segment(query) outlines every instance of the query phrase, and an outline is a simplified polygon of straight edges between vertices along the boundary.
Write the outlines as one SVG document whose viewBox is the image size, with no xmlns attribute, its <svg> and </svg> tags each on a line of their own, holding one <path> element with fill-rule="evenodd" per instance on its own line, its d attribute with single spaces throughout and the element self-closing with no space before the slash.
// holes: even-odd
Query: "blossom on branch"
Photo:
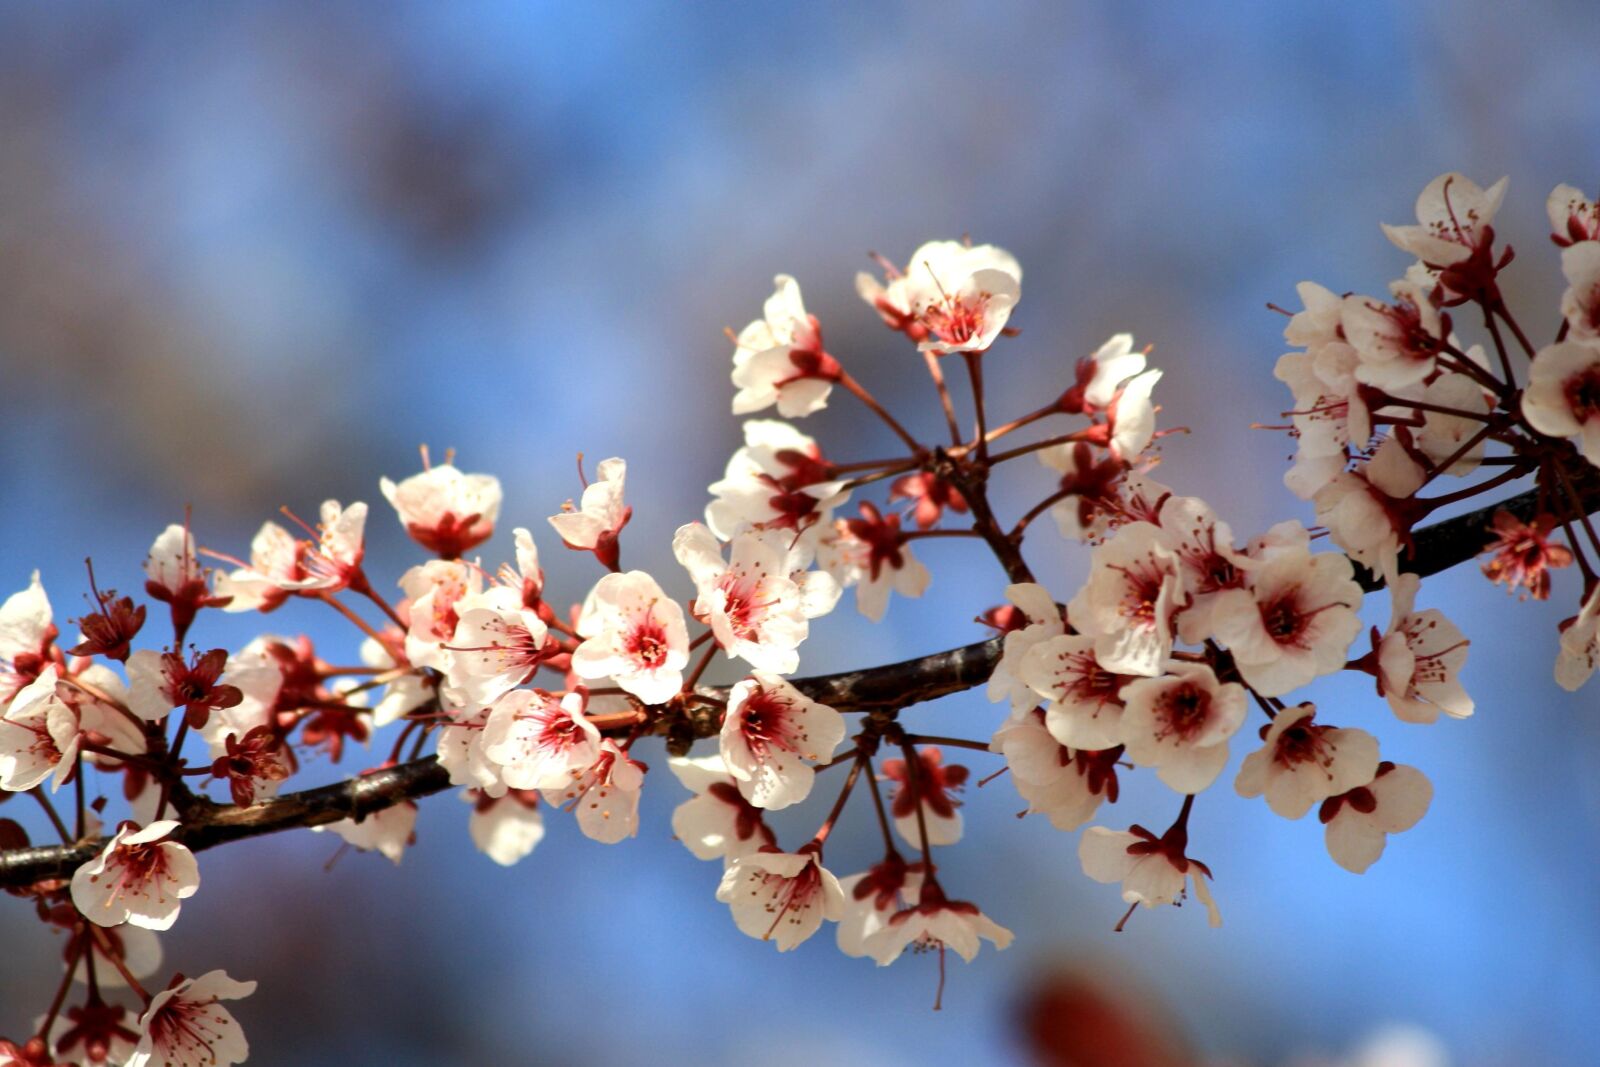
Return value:
<svg viewBox="0 0 1600 1067">
<path fill-rule="evenodd" d="M 247 1060 L 249 1048 L 242 1028 L 220 1001 L 240 999 L 254 993 L 257 982 L 236 982 L 218 969 L 190 980 L 176 974 L 171 985 L 154 996 L 139 1021 L 140 1039 L 126 1067 L 227 1067 Z"/>
<path fill-rule="evenodd" d="M 778 413 L 785 418 L 803 417 L 825 407 L 833 385 L 843 374 L 836 360 L 824 350 L 819 321 L 805 310 L 797 281 L 787 274 L 774 277 L 774 293 L 764 302 L 763 318 L 752 321 L 737 337 L 733 357 L 732 383 L 739 389 L 732 402 L 732 413 L 738 415 L 759 411 L 776 404 Z"/>
<path fill-rule="evenodd" d="M 379 483 L 384 496 L 395 509 L 408 534 L 420 545 L 446 559 L 456 558 L 492 536 L 502 501 L 501 485 L 496 477 L 485 474 L 464 474 L 451 463 L 429 468 L 398 483 L 384 476 Z"/>
<path fill-rule="evenodd" d="M 100 926 L 115 926 L 125 923 L 151 930 L 169 930 L 178 918 L 182 900 L 197 893 L 200 882 L 197 862 L 188 848 L 172 838 L 180 823 L 169 819 L 151 823 L 142 829 L 132 822 L 124 824 L 96 858 L 78 868 L 71 881 L 71 893 L 74 906 L 86 918 Z"/>
</svg>

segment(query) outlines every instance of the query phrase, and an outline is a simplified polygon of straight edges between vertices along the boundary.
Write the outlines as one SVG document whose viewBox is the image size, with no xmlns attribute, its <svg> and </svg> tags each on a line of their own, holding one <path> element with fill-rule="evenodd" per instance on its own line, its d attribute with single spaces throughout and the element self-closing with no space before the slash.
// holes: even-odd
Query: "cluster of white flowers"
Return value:
<svg viewBox="0 0 1600 1067">
<path fill-rule="evenodd" d="M 158 941 L 200 887 L 197 788 L 225 788 L 237 809 L 269 803 L 313 751 L 334 761 L 394 725 L 394 747 L 350 787 L 385 802 L 318 810 L 306 823 L 398 864 L 416 839 L 417 795 L 395 785 L 429 748 L 470 807 L 470 838 L 498 865 L 518 863 L 545 837 L 545 809 L 568 812 L 586 837 L 615 844 L 639 833 L 645 738 L 667 736 L 672 773 L 692 795 L 672 813 L 673 832 L 696 857 L 723 862 L 716 893 L 741 931 L 788 951 L 833 921 L 840 951 L 888 965 L 910 949 L 974 957 L 982 939 L 1004 949 L 1013 935 L 941 884 L 933 852 L 961 840 L 967 767 L 944 760 L 950 747 L 998 754 L 1029 811 L 1081 836 L 1078 853 L 1089 878 L 1119 885 L 1130 910 L 1198 898 L 1218 925 L 1209 866 L 1188 854 L 1194 799 L 1222 777 L 1253 708 L 1265 716 L 1233 779 L 1235 791 L 1292 820 L 1317 809 L 1331 858 L 1359 873 L 1427 812 L 1433 789 L 1422 771 L 1383 760 L 1372 732 L 1321 722 L 1313 702 L 1283 699 L 1340 670 L 1367 673 L 1398 720 L 1424 724 L 1474 713 L 1460 679 L 1469 641 L 1437 608 L 1417 609 L 1420 578 L 1408 569 L 1417 524 L 1435 509 L 1534 474 L 1541 508 L 1529 521 L 1502 510 L 1484 532 L 1489 577 L 1545 598 L 1553 571 L 1577 561 L 1586 581 L 1578 613 L 1562 625 L 1556 680 L 1575 689 L 1600 667 L 1600 546 L 1581 506 L 1600 460 L 1600 211 L 1569 186 L 1551 195 L 1551 219 L 1568 284 L 1558 340 L 1535 352 L 1500 299 L 1493 219 L 1506 189 L 1447 174 L 1417 201 L 1418 225 L 1385 228 L 1417 261 L 1381 300 L 1303 284 L 1276 375 L 1293 390 L 1297 455 L 1286 479 L 1340 551 L 1312 551 L 1320 532 L 1287 520 L 1242 543 L 1206 503 L 1155 481 L 1159 369 L 1122 333 L 1077 362 L 1063 391 L 1037 410 L 999 424 L 983 409 L 983 357 L 1012 327 L 1022 269 L 995 246 L 935 240 L 856 288 L 933 377 L 951 444 L 925 445 L 829 352 L 792 276 L 780 275 L 760 317 L 735 336 L 733 413 L 806 417 L 826 407 L 838 386 L 906 446 L 896 459 L 842 463 L 786 420 L 751 418 L 700 521 L 678 526 L 670 547 L 686 573 L 673 580 L 621 565 L 628 465 L 611 457 L 549 523 L 565 547 L 592 556 L 604 572 L 567 611 L 550 601 L 533 533 L 513 531 L 513 560 L 494 570 L 468 554 L 493 538 L 503 499 L 498 479 L 440 464 L 380 489 L 427 558 L 401 574 L 393 602 L 367 576 L 365 503 L 324 502 L 317 526 L 263 524 L 245 560 L 197 549 L 187 523 L 162 530 L 144 563 L 145 593 L 170 609 L 171 643 L 134 650 L 147 608 L 97 587 L 76 648 L 64 649 L 39 576 L 0 606 L 0 789 L 35 792 L 65 840 L 96 841 L 96 854 L 70 876 L 26 888 L 69 938 L 68 968 L 88 970 L 90 1035 L 114 1062 L 194 1066 L 241 1062 L 249 1049 L 224 1002 L 254 989 L 217 971 L 149 994 L 138 983 L 160 967 Z M 988 740 L 920 736 L 899 718 L 906 706 L 975 684 L 967 648 L 934 679 L 886 666 L 882 679 L 913 678 L 888 696 L 867 677 L 796 680 L 803 642 L 853 585 L 860 613 L 881 620 L 893 594 L 918 598 L 931 580 L 912 543 L 944 535 L 986 545 L 1010 577 L 1004 603 L 980 616 L 1003 636 L 987 692 L 1010 712 Z M 263 635 L 233 651 L 186 644 L 203 610 L 272 613 L 292 600 L 323 604 L 361 631 L 359 664 L 332 665 L 303 637 Z M 1063 608 L 1020 555 L 1030 522 L 1049 513 L 1063 537 L 1090 544 L 1087 578 Z M 885 850 L 879 863 L 840 879 L 824 865 L 824 847 L 855 790 L 870 792 Z M 1183 799 L 1166 831 L 1089 826 L 1142 770 Z M 994 467 L 1034 453 L 1055 483 L 1014 526 L 1001 526 L 985 493 Z M 130 814 L 100 834 L 104 800 L 80 808 L 74 835 L 48 799 L 90 769 L 120 777 Z M 787 850 L 765 818 L 841 778 L 830 812 L 807 840 Z M 950 355 L 966 366 L 977 418 L 966 438 L 941 366 Z M 1390 620 L 1358 655 L 1363 590 L 1388 585 Z M 1458 339 L 1450 311 L 1480 304 L 1494 351 Z M 68 1059 L 86 1024 L 62 1031 L 59 999 L 36 1039 Z M 1084 424 L 1015 448 L 1000 443 L 1021 428 L 1062 416 Z M 1454 494 L 1418 496 L 1436 478 L 1500 471 Z M 1501 325 L 1531 361 L 1526 389 L 1516 382 Z M 888 495 L 836 516 L 859 489 L 883 481 Z M 119 986 L 142 998 L 137 1019 L 101 994 Z"/>
</svg>

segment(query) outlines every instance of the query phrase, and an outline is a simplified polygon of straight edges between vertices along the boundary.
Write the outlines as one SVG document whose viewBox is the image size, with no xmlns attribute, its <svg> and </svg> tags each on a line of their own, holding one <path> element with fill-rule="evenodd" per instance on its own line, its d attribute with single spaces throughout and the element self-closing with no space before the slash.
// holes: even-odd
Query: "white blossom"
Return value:
<svg viewBox="0 0 1600 1067">
<path fill-rule="evenodd" d="M 761 810 L 746 800 L 720 753 L 699 757 L 671 757 L 668 762 L 673 773 L 695 796 L 675 807 L 671 822 L 674 834 L 696 857 L 704 860 L 736 858 L 766 846 L 776 846 L 776 838 L 763 820 Z"/>
<path fill-rule="evenodd" d="M 1155 676 L 1172 651 L 1174 615 L 1183 605 L 1178 559 L 1160 528 L 1140 521 L 1121 527 L 1108 542 L 1096 547 L 1091 554 L 1089 580 L 1068 605 L 1068 620 L 1077 631 L 1094 638 L 1095 658 L 1104 669 L 1121 674 Z"/>
<path fill-rule="evenodd" d="M 732 382 L 738 389 L 731 408 L 735 415 L 753 413 L 776 404 L 779 414 L 786 418 L 803 417 L 825 407 L 834 382 L 840 377 L 837 365 L 824 350 L 818 321 L 805 311 L 798 283 L 792 276 L 779 274 L 774 279 L 774 293 L 764 302 L 763 318 L 752 321 L 737 337 L 733 361 Z"/>
<path fill-rule="evenodd" d="M 1005 588 L 1005 598 L 1021 612 L 1027 624 L 1006 632 L 1002 639 L 1002 653 L 987 683 L 987 694 L 990 701 L 1008 700 L 1013 718 L 1025 714 L 1037 705 L 1040 697 L 1023 671 L 1031 650 L 1065 632 L 1065 623 L 1062 612 L 1048 591 L 1038 583 L 1014 583 Z"/>
<path fill-rule="evenodd" d="M 836 710 L 811 700 L 776 674 L 757 671 L 731 689 L 720 735 L 720 753 L 741 794 L 755 806 L 772 810 L 787 807 L 806 798 L 811 789 L 814 775 L 813 764 L 828 760 L 845 736 L 844 719 Z"/>
<path fill-rule="evenodd" d="M 180 826 L 176 820 L 161 820 L 141 829 L 131 822 L 123 825 L 96 858 L 78 867 L 71 880 L 72 901 L 80 913 L 99 926 L 115 926 L 125 923 L 151 930 L 169 930 L 178 918 L 182 900 L 197 893 L 200 882 L 197 862 L 189 849 L 171 837 Z"/>
<path fill-rule="evenodd" d="M 1312 554 L 1302 548 L 1278 552 L 1250 572 L 1247 589 L 1228 592 L 1218 604 L 1213 615 L 1216 636 L 1230 649 L 1245 681 L 1264 696 L 1280 696 L 1316 678 L 1343 669 L 1350 645 L 1362 629 L 1358 613 L 1362 591 L 1354 579 L 1351 560 L 1337 553 Z"/>
<path fill-rule="evenodd" d="M 1085 873 L 1096 881 L 1104 883 L 1121 882 L 1123 902 L 1148 908 L 1179 903 L 1186 893 L 1188 881 L 1192 878 L 1194 893 L 1208 912 L 1208 926 L 1220 927 L 1222 920 L 1207 883 L 1211 873 L 1204 865 L 1174 850 L 1167 842 L 1138 827 L 1128 831 L 1113 831 L 1103 827 L 1089 827 L 1080 839 L 1079 856 Z"/>
<path fill-rule="evenodd" d="M 1548 436 L 1578 438 L 1579 449 L 1592 465 L 1600 466 L 1600 345 L 1568 340 L 1540 349 L 1533 360 L 1528 384 L 1522 396 L 1522 412 L 1534 429 Z"/>
<path fill-rule="evenodd" d="M 1416 574 L 1389 575 L 1388 586 L 1391 593 L 1391 621 L 1377 648 L 1378 687 L 1397 717 L 1409 722 L 1429 723 L 1437 720 L 1440 712 L 1459 719 L 1473 714 L 1474 703 L 1457 678 L 1467 657 L 1468 639 L 1437 608 L 1416 612 L 1413 605 L 1421 580 Z"/>
<path fill-rule="evenodd" d="M 1243 723 L 1247 713 L 1246 692 L 1239 683 L 1220 683 L 1209 666 L 1173 661 L 1161 677 L 1132 680 L 1120 693 L 1125 704 L 1121 720 L 1123 740 L 1128 758 L 1137 765 L 1156 767 L 1160 780 L 1180 793 L 1195 794 L 1209 787 L 1227 763 L 1228 741 Z"/>
<path fill-rule="evenodd" d="M 1281 710 L 1263 733 L 1264 745 L 1246 756 L 1235 782 L 1237 793 L 1247 798 L 1264 795 L 1272 812 L 1289 819 L 1300 819 L 1315 803 L 1371 782 L 1378 766 L 1378 745 L 1372 735 L 1360 729 L 1327 727 L 1314 723 L 1315 707 L 1307 703 Z"/>
<path fill-rule="evenodd" d="M 642 571 L 608 574 L 595 586 L 583 608 L 576 628 L 584 640 L 572 654 L 572 672 L 585 679 L 613 678 L 615 683 L 645 704 L 661 704 L 678 692 L 683 682 L 682 670 L 689 658 L 687 629 L 682 608 L 665 594 L 651 576 Z"/>
<path fill-rule="evenodd" d="M 1394 244 L 1430 266 L 1449 266 L 1466 260 L 1492 230 L 1491 224 L 1503 199 L 1509 180 L 1504 177 L 1485 190 L 1459 173 L 1450 172 L 1436 177 L 1420 193 L 1416 203 L 1417 225 L 1383 225 L 1383 232 Z"/>
<path fill-rule="evenodd" d="M 823 920 L 838 921 L 844 913 L 844 894 L 836 877 L 822 866 L 817 850 L 794 853 L 755 851 L 731 860 L 716 893 L 717 900 L 729 904 L 736 927 L 749 936 L 774 942 L 779 951 L 788 951 L 814 934 Z"/>
<path fill-rule="evenodd" d="M 502 491 L 498 478 L 485 474 L 464 474 L 450 463 L 429 468 L 398 483 L 385 477 L 379 481 L 383 494 L 396 511 L 408 534 L 422 546 L 449 558 L 454 558 L 492 536 L 502 501 Z"/>
<path fill-rule="evenodd" d="M 1385 848 L 1387 835 L 1410 829 L 1424 816 L 1431 802 L 1433 789 L 1427 777 L 1415 768 L 1385 762 L 1380 764 L 1372 781 L 1348 792 L 1329 798 L 1322 803 L 1319 816 L 1325 827 L 1325 843 L 1331 857 L 1342 867 L 1354 873 L 1362 873 L 1381 856 Z"/>
<path fill-rule="evenodd" d="M 155 994 L 139 1021 L 140 1040 L 126 1067 L 228 1067 L 246 1060 L 250 1051 L 242 1028 L 220 1001 L 244 998 L 255 991 L 256 981 L 236 982 L 220 970 L 213 970 L 197 978 L 182 980 Z"/>
</svg>

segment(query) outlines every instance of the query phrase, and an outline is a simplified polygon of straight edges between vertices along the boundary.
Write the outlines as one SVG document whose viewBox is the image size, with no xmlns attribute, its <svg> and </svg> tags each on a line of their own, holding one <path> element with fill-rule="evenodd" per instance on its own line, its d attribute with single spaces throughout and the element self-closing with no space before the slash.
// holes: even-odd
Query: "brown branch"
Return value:
<svg viewBox="0 0 1600 1067">
<path fill-rule="evenodd" d="M 250 837 L 366 816 L 400 802 L 438 793 L 451 785 L 446 771 L 430 756 L 333 784 L 288 794 L 245 808 L 194 798 L 185 812 L 179 839 L 195 852 Z M 1001 638 L 992 639 L 894 664 L 796 680 L 793 684 L 811 698 L 844 712 L 898 709 L 972 688 L 987 680 L 1000 656 Z M 1417 531 L 1414 554 L 1403 562 L 1408 570 L 1427 577 L 1473 559 L 1491 539 L 1488 530 L 1496 511 L 1506 510 L 1527 521 L 1538 505 L 1536 490 Z M 0 888 L 24 887 L 46 879 L 69 877 L 77 867 L 93 858 L 105 846 L 103 839 L 76 845 L 29 848 L 0 852 Z M 1578 487 L 1586 507 L 1600 512 L 1600 474 Z M 695 737 L 710 737 L 717 731 L 713 715 L 689 720 Z M 1382 578 L 1358 566 L 1358 579 L 1368 592 L 1381 588 Z M 701 687 L 697 693 L 712 700 L 727 701 L 727 688 Z M 669 732 L 665 721 L 658 732 Z"/>
</svg>

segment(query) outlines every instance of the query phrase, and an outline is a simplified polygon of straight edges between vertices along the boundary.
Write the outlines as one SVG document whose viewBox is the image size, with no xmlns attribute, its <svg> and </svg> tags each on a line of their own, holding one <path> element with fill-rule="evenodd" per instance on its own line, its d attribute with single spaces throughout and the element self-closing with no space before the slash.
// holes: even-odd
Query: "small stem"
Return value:
<svg viewBox="0 0 1600 1067">
<path fill-rule="evenodd" d="M 990 457 L 989 462 L 992 466 L 1026 454 L 1063 444 L 1075 443 L 1084 439 L 1089 431 L 1081 430 L 1009 449 Z"/>
<path fill-rule="evenodd" d="M 1493 339 L 1505 379 L 1508 385 L 1514 386 L 1516 381 L 1507 349 L 1497 327 L 1491 305 L 1483 304 L 1482 309 L 1484 324 Z"/>
<path fill-rule="evenodd" d="M 978 463 L 983 466 L 989 465 L 986 419 L 986 407 L 984 394 L 982 368 L 982 352 L 963 352 L 968 373 L 975 407 L 975 439 Z"/>
<path fill-rule="evenodd" d="M 1532 359 L 1535 353 L 1535 349 L 1505 303 L 1501 300 L 1497 302 L 1495 310 L 1509 327 L 1527 356 Z"/>
<path fill-rule="evenodd" d="M 98 945 L 103 955 L 107 958 L 122 977 L 129 988 L 148 1004 L 151 999 L 150 995 L 132 974 L 126 964 L 120 951 L 117 951 L 104 932 L 97 927 L 86 925 L 85 929 Z"/>
<path fill-rule="evenodd" d="M 854 377 L 847 372 L 841 371 L 839 383 L 878 416 L 907 446 L 914 453 L 920 455 L 927 450 L 891 415 L 882 406 Z"/>
<path fill-rule="evenodd" d="M 813 841 L 819 845 L 823 844 L 831 833 L 834 826 L 863 769 L 864 762 L 858 751 L 853 768 L 847 777 L 835 802 L 826 819 L 813 837 Z"/>
<path fill-rule="evenodd" d="M 914 734 L 907 734 L 906 741 L 917 744 L 955 747 L 995 754 L 987 742 L 942 736 Z"/>
<path fill-rule="evenodd" d="M 928 370 L 937 389 L 953 446 L 959 446 L 962 440 L 953 405 L 942 370 L 941 357 L 931 352 L 924 352 L 924 356 Z"/>
<path fill-rule="evenodd" d="M 710 663 L 720 649 L 719 645 L 713 644 L 705 650 L 700 659 L 684 682 L 683 690 L 691 692 Z"/>
<path fill-rule="evenodd" d="M 1429 498 L 1416 498 L 1419 504 L 1425 505 L 1428 511 L 1481 494 L 1529 473 L 1529 467 L 1510 467 L 1485 482 L 1442 496 Z"/>
<path fill-rule="evenodd" d="M 894 841 L 877 776 L 872 770 L 870 757 L 863 753 L 862 758 L 867 770 L 867 778 L 874 803 L 877 819 L 885 845 L 887 856 L 898 856 L 899 852 Z"/>
<path fill-rule="evenodd" d="M 72 945 L 63 977 L 37 1032 L 39 1037 L 48 1043 L 50 1031 L 64 1003 L 71 986 L 77 967 L 85 953 L 88 936 L 87 932 L 79 932 L 74 934 Z"/>
<path fill-rule="evenodd" d="M 53 805 L 43 791 L 44 786 L 40 785 L 29 791 L 43 808 L 64 844 L 70 845 L 74 843 L 74 839 L 57 813 Z"/>
<path fill-rule="evenodd" d="M 919 754 L 909 740 L 902 740 L 900 745 L 906 763 L 907 779 L 906 788 L 911 789 L 915 798 L 916 817 L 921 851 L 923 858 L 924 876 L 928 883 L 937 884 L 935 876 L 935 866 L 932 861 L 926 825 L 925 806 L 922 802 L 922 789 L 920 781 L 922 767 Z"/>
<path fill-rule="evenodd" d="M 366 581 L 366 571 L 357 571 L 354 581 L 350 582 L 350 588 L 378 606 L 379 611 L 389 616 L 389 621 L 405 630 L 405 622 L 400 621 L 400 616 L 394 608 L 390 608 L 388 601 L 381 597 L 370 581 Z"/>
<path fill-rule="evenodd" d="M 186 712 L 181 720 L 168 753 L 165 769 L 167 773 L 162 778 L 162 784 L 158 802 L 152 821 L 161 821 L 170 800 L 174 773 L 178 773 L 182 765 L 180 757 L 180 752 L 189 732 L 189 720 Z"/>
<path fill-rule="evenodd" d="M 331 606 L 365 634 L 373 639 L 386 649 L 388 648 L 377 631 L 350 608 L 337 599 L 333 593 L 323 592 L 316 598 Z"/>
<path fill-rule="evenodd" d="M 935 529 L 931 530 L 915 530 L 901 534 L 901 540 L 906 541 L 917 539 L 944 537 L 964 537 L 983 538 L 983 534 L 973 529 Z"/>
<path fill-rule="evenodd" d="M 1075 494 L 1076 490 L 1068 489 L 1061 489 L 1051 494 L 1042 500 L 1021 517 L 1012 530 L 1011 535 L 1013 539 L 1020 539 L 1028 526 L 1042 514 L 1056 504 Z"/>
</svg>

